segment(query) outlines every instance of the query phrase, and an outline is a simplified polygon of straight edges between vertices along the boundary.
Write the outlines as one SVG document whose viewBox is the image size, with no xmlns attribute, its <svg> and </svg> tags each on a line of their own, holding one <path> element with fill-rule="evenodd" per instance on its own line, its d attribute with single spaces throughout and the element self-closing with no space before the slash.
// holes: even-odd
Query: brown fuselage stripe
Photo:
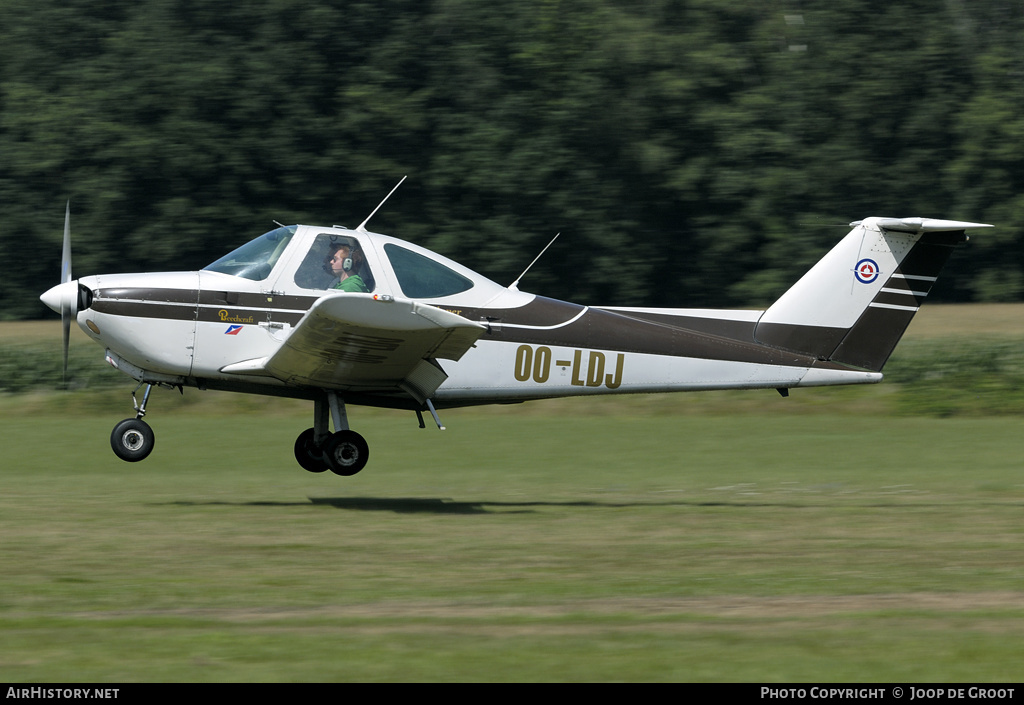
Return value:
<svg viewBox="0 0 1024 705">
<path fill-rule="evenodd" d="M 600 309 L 589 309 L 580 317 L 583 306 L 537 296 L 529 305 L 513 309 L 459 309 L 463 317 L 491 324 L 486 339 L 504 342 L 580 348 L 597 348 L 616 351 L 792 366 L 820 366 L 813 356 L 758 344 L 751 339 L 752 327 L 746 323 L 720 320 L 721 332 L 715 333 L 714 319 L 683 317 L 673 320 L 665 316 L 650 320 Z M 318 298 L 310 297 L 255 295 L 238 298 L 238 304 L 221 303 L 232 297 L 212 291 L 208 297 L 189 290 L 118 289 L 114 298 L 105 296 L 107 290 L 96 291 L 92 308 L 99 312 L 125 316 L 235 324 L 255 324 L 266 322 L 297 324 L 305 310 L 289 309 L 290 305 L 302 304 L 307 308 Z M 203 305 L 183 305 L 198 298 Z M 242 301 L 255 304 L 259 300 L 259 306 L 244 307 Z M 736 333 L 743 337 L 731 337 L 723 333 Z M 157 302 L 141 300 L 148 295 Z M 512 326 L 535 326 L 539 329 L 516 327 Z"/>
<path fill-rule="evenodd" d="M 320 298 L 313 296 L 302 296 L 265 293 L 237 292 L 213 290 L 203 290 L 199 292 L 198 301 L 199 305 L 222 306 L 237 306 L 250 308 L 307 310 Z"/>
<path fill-rule="evenodd" d="M 123 301 L 94 298 L 90 308 L 96 312 L 129 317 L 162 319 L 169 320 L 189 320 L 194 321 L 196 317 L 196 305 L 181 305 L 135 301 Z"/>
</svg>

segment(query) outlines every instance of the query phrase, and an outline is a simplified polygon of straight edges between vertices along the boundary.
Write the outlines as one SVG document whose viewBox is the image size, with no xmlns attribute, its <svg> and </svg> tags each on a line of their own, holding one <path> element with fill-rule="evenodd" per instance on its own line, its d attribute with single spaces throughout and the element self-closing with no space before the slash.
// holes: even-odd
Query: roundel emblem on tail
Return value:
<svg viewBox="0 0 1024 705">
<path fill-rule="evenodd" d="M 859 261 L 856 265 L 854 272 L 857 279 L 862 283 L 869 284 L 875 281 L 879 275 L 879 268 L 877 263 L 871 259 L 866 258 Z"/>
</svg>

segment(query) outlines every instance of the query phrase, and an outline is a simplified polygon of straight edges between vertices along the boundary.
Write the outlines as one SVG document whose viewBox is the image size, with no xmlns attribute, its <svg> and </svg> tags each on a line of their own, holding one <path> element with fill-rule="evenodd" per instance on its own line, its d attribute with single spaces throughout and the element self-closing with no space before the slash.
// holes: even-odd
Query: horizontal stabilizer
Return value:
<svg viewBox="0 0 1024 705">
<path fill-rule="evenodd" d="M 952 231 L 980 228 L 988 228 L 994 226 L 987 224 L 948 220 L 913 217 L 909 218 L 878 218 L 874 219 L 879 228 L 892 231 L 905 232 Z M 864 221 L 851 222 L 851 227 L 859 225 Z"/>
</svg>

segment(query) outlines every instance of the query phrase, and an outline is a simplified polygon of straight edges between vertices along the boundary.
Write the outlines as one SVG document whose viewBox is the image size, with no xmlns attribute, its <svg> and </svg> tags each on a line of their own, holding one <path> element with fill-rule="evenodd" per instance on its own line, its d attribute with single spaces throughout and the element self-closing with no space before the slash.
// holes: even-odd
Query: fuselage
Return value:
<svg viewBox="0 0 1024 705">
<path fill-rule="evenodd" d="M 199 272 L 97 275 L 82 278 L 76 283 L 90 291 L 89 305 L 76 314 L 81 328 L 107 350 L 108 361 L 139 381 L 306 398 L 314 397 L 323 390 L 289 383 L 264 373 L 248 374 L 245 364 L 274 355 L 314 304 L 324 296 L 360 296 L 382 300 L 407 299 L 448 311 L 485 327 L 476 344 L 458 359 L 436 360 L 447 377 L 432 396 L 437 407 L 596 394 L 747 388 L 776 388 L 877 382 L 882 376 L 755 342 L 753 333 L 762 311 L 600 308 L 549 299 L 502 286 L 429 250 L 385 235 L 334 227 L 290 226 L 267 233 Z M 415 408 L 418 404 L 400 389 L 340 381 L 332 387 L 352 403 Z M 353 266 L 369 290 L 362 294 L 333 289 L 338 279 L 324 261 L 342 243 L 357 253 Z M 380 341 L 368 336 L 347 345 L 345 354 L 372 360 Z"/>
</svg>

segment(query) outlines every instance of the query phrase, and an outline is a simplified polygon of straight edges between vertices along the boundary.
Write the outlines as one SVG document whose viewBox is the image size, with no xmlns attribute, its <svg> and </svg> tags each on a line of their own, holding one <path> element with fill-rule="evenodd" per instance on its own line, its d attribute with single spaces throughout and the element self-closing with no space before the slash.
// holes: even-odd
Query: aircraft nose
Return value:
<svg viewBox="0 0 1024 705">
<path fill-rule="evenodd" d="M 44 304 L 57 313 L 61 313 L 62 309 L 62 305 L 66 302 L 70 305 L 78 295 L 78 281 L 70 281 L 55 286 L 50 289 L 41 295 L 40 299 Z"/>
</svg>

